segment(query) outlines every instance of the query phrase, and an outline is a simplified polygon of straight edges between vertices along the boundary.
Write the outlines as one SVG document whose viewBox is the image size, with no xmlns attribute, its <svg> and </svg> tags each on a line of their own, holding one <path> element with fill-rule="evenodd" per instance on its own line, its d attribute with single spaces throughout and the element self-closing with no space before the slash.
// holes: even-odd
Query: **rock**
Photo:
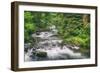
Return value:
<svg viewBox="0 0 100 73">
<path fill-rule="evenodd" d="M 36 56 L 41 57 L 47 57 L 47 53 L 45 52 L 38 52 L 37 51 Z"/>
<path fill-rule="evenodd" d="M 30 50 L 31 43 L 25 43 L 24 46 L 24 51 L 27 52 L 28 50 L 29 48 Z"/>
</svg>

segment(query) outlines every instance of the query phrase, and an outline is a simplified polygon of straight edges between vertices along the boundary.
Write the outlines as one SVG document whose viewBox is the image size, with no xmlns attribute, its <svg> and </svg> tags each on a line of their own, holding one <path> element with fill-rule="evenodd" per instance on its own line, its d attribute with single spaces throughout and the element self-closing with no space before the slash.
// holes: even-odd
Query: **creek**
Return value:
<svg viewBox="0 0 100 73">
<path fill-rule="evenodd" d="M 35 39 L 35 42 L 36 44 L 30 48 L 29 48 L 31 43 L 25 43 L 24 45 L 25 51 L 26 49 L 25 54 L 25 61 L 37 61 L 52 60 L 60 60 L 75 59 L 82 59 L 87 58 L 79 51 L 77 51 L 81 48 L 78 46 L 73 45 L 75 46 L 73 46 L 68 44 L 64 44 L 62 45 L 63 40 L 57 37 L 57 32 L 58 32 L 55 26 L 51 26 L 53 27 L 50 27 L 50 31 L 48 30 L 43 31 L 39 31 L 35 33 L 34 32 L 31 36 Z"/>
</svg>

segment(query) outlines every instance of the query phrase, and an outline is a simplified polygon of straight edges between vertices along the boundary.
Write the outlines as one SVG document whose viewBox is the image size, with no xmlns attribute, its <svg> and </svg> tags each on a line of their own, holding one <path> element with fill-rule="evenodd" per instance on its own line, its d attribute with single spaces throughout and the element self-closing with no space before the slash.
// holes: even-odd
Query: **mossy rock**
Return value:
<svg viewBox="0 0 100 73">
<path fill-rule="evenodd" d="M 33 51 L 32 54 L 35 55 L 36 53 L 36 51 Z"/>
<path fill-rule="evenodd" d="M 38 52 L 37 51 L 36 56 L 41 57 L 47 57 L 47 53 L 45 52 Z"/>
</svg>

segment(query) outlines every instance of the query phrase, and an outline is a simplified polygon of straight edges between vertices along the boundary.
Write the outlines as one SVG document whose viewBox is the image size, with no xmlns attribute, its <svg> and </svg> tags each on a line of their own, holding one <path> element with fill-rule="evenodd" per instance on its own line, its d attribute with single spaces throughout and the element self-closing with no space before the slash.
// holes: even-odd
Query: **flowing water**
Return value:
<svg viewBox="0 0 100 73">
<path fill-rule="evenodd" d="M 35 38 L 36 42 L 35 46 L 34 46 L 31 48 L 27 47 L 30 46 L 30 43 L 25 44 L 27 43 L 25 43 L 24 47 L 27 51 L 25 53 L 25 61 L 36 61 L 51 60 L 57 60 L 72 59 L 81 59 L 86 57 L 82 55 L 81 52 L 77 51 L 79 52 L 75 52 L 76 49 L 76 51 L 80 49 L 80 47 L 76 46 L 66 45 L 66 44 L 62 46 L 62 44 L 61 46 L 63 40 L 61 40 L 61 39 L 57 37 L 57 31 L 55 27 L 56 26 L 52 26 L 50 29 L 52 30 L 50 31 L 39 31 L 37 35 L 37 33 L 32 34 L 32 37 Z"/>
</svg>

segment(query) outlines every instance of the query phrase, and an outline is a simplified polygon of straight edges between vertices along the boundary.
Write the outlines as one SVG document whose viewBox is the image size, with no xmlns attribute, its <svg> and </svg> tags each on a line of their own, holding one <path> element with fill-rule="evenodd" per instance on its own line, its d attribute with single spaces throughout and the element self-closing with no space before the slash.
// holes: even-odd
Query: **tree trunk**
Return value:
<svg viewBox="0 0 100 73">
<path fill-rule="evenodd" d="M 86 26 L 88 25 L 89 19 L 89 15 L 85 14 L 83 16 L 83 25 Z"/>
</svg>

